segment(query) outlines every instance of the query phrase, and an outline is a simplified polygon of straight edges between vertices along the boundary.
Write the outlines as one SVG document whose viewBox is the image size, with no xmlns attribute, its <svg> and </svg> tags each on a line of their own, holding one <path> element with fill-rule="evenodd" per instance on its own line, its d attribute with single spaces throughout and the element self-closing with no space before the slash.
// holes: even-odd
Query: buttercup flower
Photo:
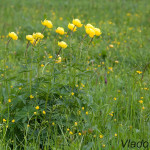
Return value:
<svg viewBox="0 0 150 150">
<path fill-rule="evenodd" d="M 76 27 L 74 24 L 69 23 L 68 26 L 68 27 L 71 31 L 75 32 L 77 28 Z"/>
<path fill-rule="evenodd" d="M 58 60 L 55 61 L 55 63 L 60 63 L 61 61 L 61 57 L 59 55 Z"/>
<path fill-rule="evenodd" d="M 95 33 L 95 31 L 91 28 L 86 28 L 86 32 L 92 39 L 94 37 Z"/>
<path fill-rule="evenodd" d="M 43 25 L 49 28 L 53 28 L 53 25 L 51 21 L 50 20 L 46 20 L 46 19 L 42 22 L 41 20 L 42 25 Z"/>
<path fill-rule="evenodd" d="M 59 42 L 58 41 L 58 46 L 65 49 L 66 47 L 67 49 L 67 44 L 63 41 Z"/>
<path fill-rule="evenodd" d="M 38 110 L 39 108 L 39 106 L 37 106 L 34 108 Z"/>
<path fill-rule="evenodd" d="M 100 36 L 102 34 L 100 29 L 98 28 L 94 28 L 95 34 L 96 36 Z"/>
<path fill-rule="evenodd" d="M 90 28 L 94 30 L 95 28 L 93 25 L 89 24 L 88 24 L 84 27 L 86 28 Z"/>
<path fill-rule="evenodd" d="M 59 35 L 64 35 L 65 34 L 64 29 L 65 28 L 59 27 L 56 29 L 56 33 L 61 34 Z"/>
<path fill-rule="evenodd" d="M 43 39 L 44 37 L 44 35 L 39 32 L 35 33 L 33 33 L 34 40 L 35 39 Z"/>
<path fill-rule="evenodd" d="M 26 35 L 26 39 L 29 41 L 30 41 L 34 40 L 33 35 Z"/>
<path fill-rule="evenodd" d="M 17 40 L 18 38 L 17 34 L 13 32 L 11 32 L 7 35 L 14 40 Z"/>
<path fill-rule="evenodd" d="M 73 19 L 72 23 L 76 26 L 78 27 L 82 27 L 83 24 L 80 23 L 82 22 L 78 19 Z"/>
</svg>

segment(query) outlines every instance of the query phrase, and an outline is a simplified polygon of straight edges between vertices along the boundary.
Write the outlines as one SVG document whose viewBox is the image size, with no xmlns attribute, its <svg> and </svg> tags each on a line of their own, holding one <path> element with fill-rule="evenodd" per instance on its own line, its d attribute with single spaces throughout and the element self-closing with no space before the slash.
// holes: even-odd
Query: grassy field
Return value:
<svg viewBox="0 0 150 150">
<path fill-rule="evenodd" d="M 0 0 L 0 102 L 0 150 L 66 150 L 99 150 L 104 149 L 109 150 L 136 149 L 141 146 L 141 149 L 150 149 L 150 93 L 149 89 L 150 87 L 150 21 L 150 2 L 147 0 L 81 0 L 31 0 L 33 1 L 25 0 Z M 38 32 L 42 32 L 44 27 L 41 23 L 44 19 L 51 20 L 53 24 L 53 29 L 46 28 L 43 33 L 44 37 L 34 47 L 31 43 L 27 49 L 28 43 L 25 36 Z M 83 26 L 75 32 L 69 32 L 68 36 L 64 35 L 58 35 L 55 31 L 57 27 L 63 27 L 68 33 L 68 23 L 71 23 L 76 18 L 80 19 Z M 99 37 L 94 36 L 93 40 L 88 35 L 85 39 L 85 25 L 89 23 L 100 29 L 102 33 Z M 8 45 L 9 36 L 9 32 L 15 32 L 18 36 L 18 40 L 11 40 Z M 69 47 L 59 50 L 58 41 L 65 41 Z M 58 52 L 60 56 L 57 56 Z"/>
</svg>

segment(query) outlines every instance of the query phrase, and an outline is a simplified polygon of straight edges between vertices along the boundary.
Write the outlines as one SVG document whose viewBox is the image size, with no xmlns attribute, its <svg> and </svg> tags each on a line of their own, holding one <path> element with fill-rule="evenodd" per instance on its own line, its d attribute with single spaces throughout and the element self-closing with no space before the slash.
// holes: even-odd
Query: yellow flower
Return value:
<svg viewBox="0 0 150 150">
<path fill-rule="evenodd" d="M 82 110 L 84 110 L 84 107 L 82 107 Z"/>
<path fill-rule="evenodd" d="M 53 56 L 49 55 L 51 56 L 47 57 L 51 59 Z"/>
<path fill-rule="evenodd" d="M 53 127 L 55 124 L 53 121 L 52 123 Z"/>
<path fill-rule="evenodd" d="M 143 73 L 140 71 L 139 71 L 135 71 L 139 74 Z"/>
<path fill-rule="evenodd" d="M 8 102 L 11 103 L 11 99 L 8 99 Z"/>
<path fill-rule="evenodd" d="M 60 46 L 60 47 L 65 49 L 66 47 L 67 49 L 67 44 L 63 41 L 59 42 L 58 41 L 58 46 Z"/>
<path fill-rule="evenodd" d="M 69 23 L 68 26 L 68 27 L 71 31 L 75 32 L 77 28 L 76 27 L 74 24 Z"/>
<path fill-rule="evenodd" d="M 80 131 L 79 133 L 78 133 L 80 137 L 81 135 Z"/>
<path fill-rule="evenodd" d="M 33 35 L 26 35 L 26 39 L 29 41 L 30 41 L 34 40 Z"/>
<path fill-rule="evenodd" d="M 42 22 L 41 20 L 42 25 L 43 25 L 49 28 L 52 28 L 53 26 L 52 22 L 50 20 L 46 20 L 46 19 Z"/>
<path fill-rule="evenodd" d="M 72 23 L 76 26 L 78 27 L 82 27 L 81 21 L 78 19 L 73 19 Z"/>
<path fill-rule="evenodd" d="M 71 129 L 67 128 L 67 132 L 68 131 Z"/>
<path fill-rule="evenodd" d="M 75 126 L 77 126 L 77 122 L 75 122 Z"/>
<path fill-rule="evenodd" d="M 34 108 L 38 110 L 39 108 L 39 106 L 37 106 Z"/>
<path fill-rule="evenodd" d="M 14 40 L 17 40 L 18 38 L 17 34 L 13 32 L 11 32 L 7 35 Z"/>
<path fill-rule="evenodd" d="M 46 113 L 44 110 L 43 112 L 44 116 Z"/>
<path fill-rule="evenodd" d="M 12 122 L 13 123 L 16 121 L 13 119 Z"/>
<path fill-rule="evenodd" d="M 141 97 L 142 100 L 144 97 Z"/>
<path fill-rule="evenodd" d="M 36 113 L 38 112 L 34 112 L 34 115 L 38 114 Z"/>
<path fill-rule="evenodd" d="M 120 62 L 116 60 L 115 63 L 119 63 Z"/>
<path fill-rule="evenodd" d="M 115 122 L 118 120 L 114 119 Z"/>
<path fill-rule="evenodd" d="M 3 122 L 6 122 L 6 119 L 3 119 Z"/>
<path fill-rule="evenodd" d="M 27 126 L 28 127 L 30 127 L 29 123 Z"/>
<path fill-rule="evenodd" d="M 73 97 L 74 93 L 74 92 L 72 92 L 71 94 Z"/>
<path fill-rule="evenodd" d="M 89 24 L 88 24 L 84 27 L 86 28 L 90 28 L 94 30 L 95 28 L 93 25 Z"/>
<path fill-rule="evenodd" d="M 143 105 L 142 109 L 144 110 L 145 108 Z"/>
<path fill-rule="evenodd" d="M 23 89 L 21 88 L 23 87 L 19 87 L 19 90 Z"/>
<path fill-rule="evenodd" d="M 44 37 L 44 35 L 42 33 L 38 32 L 37 33 L 33 33 L 34 40 L 35 38 L 36 40 L 39 39 L 43 39 Z"/>
<path fill-rule="evenodd" d="M 58 60 L 55 61 L 55 63 L 60 63 L 61 61 L 61 57 L 59 55 Z"/>
<path fill-rule="evenodd" d="M 143 101 L 144 100 L 139 100 L 139 104 L 140 102 L 142 105 Z"/>
<path fill-rule="evenodd" d="M 86 115 L 88 115 L 88 111 L 86 111 Z"/>
<path fill-rule="evenodd" d="M 117 137 L 117 134 L 115 132 L 115 137 Z"/>
<path fill-rule="evenodd" d="M 98 136 L 102 139 L 103 137 L 103 135 Z"/>
<path fill-rule="evenodd" d="M 111 48 L 115 47 L 111 44 L 108 46 Z"/>
<path fill-rule="evenodd" d="M 94 28 L 95 34 L 96 36 L 100 36 L 102 33 L 100 29 L 98 28 Z"/>
<path fill-rule="evenodd" d="M 44 64 L 41 64 L 41 67 L 44 67 Z"/>
<path fill-rule="evenodd" d="M 72 131 L 68 132 L 72 135 L 73 135 L 73 132 Z"/>
<path fill-rule="evenodd" d="M 59 20 L 63 20 L 62 16 L 61 18 L 60 16 Z"/>
<path fill-rule="evenodd" d="M 115 102 L 117 99 L 115 96 L 114 98 Z"/>
<path fill-rule="evenodd" d="M 105 147 L 105 144 L 103 144 L 102 147 Z"/>
<path fill-rule="evenodd" d="M 86 28 L 86 32 L 92 39 L 95 35 L 95 33 L 94 29 L 90 28 Z"/>
<path fill-rule="evenodd" d="M 56 29 L 56 33 L 61 34 L 59 35 L 64 35 L 65 34 L 64 29 L 65 28 L 59 27 Z"/>
<path fill-rule="evenodd" d="M 82 87 L 86 87 L 85 86 L 82 82 L 81 85 Z"/>
<path fill-rule="evenodd" d="M 30 95 L 30 99 L 33 99 L 35 97 L 32 95 Z"/>
</svg>

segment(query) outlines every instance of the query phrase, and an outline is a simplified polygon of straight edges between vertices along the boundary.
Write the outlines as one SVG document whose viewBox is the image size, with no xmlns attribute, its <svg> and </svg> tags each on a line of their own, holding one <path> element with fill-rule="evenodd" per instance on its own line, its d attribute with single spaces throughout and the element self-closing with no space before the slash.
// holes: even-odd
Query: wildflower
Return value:
<svg viewBox="0 0 150 150">
<path fill-rule="evenodd" d="M 53 28 L 53 25 L 51 21 L 50 20 L 46 20 L 46 19 L 42 22 L 41 20 L 42 25 L 43 25 L 49 28 Z"/>
<path fill-rule="evenodd" d="M 143 104 L 143 100 L 139 100 L 139 103 Z"/>
<path fill-rule="evenodd" d="M 53 121 L 52 123 L 53 127 L 55 124 Z"/>
<path fill-rule="evenodd" d="M 116 60 L 115 63 L 119 64 L 118 63 L 120 62 Z"/>
<path fill-rule="evenodd" d="M 95 35 L 95 33 L 94 29 L 90 28 L 86 28 L 86 32 L 92 39 Z"/>
<path fill-rule="evenodd" d="M 85 86 L 82 82 L 81 85 L 82 87 L 86 87 Z"/>
<path fill-rule="evenodd" d="M 83 135 L 80 133 L 82 132 L 77 133 L 79 134 L 79 136 Z"/>
<path fill-rule="evenodd" d="M 144 97 L 141 97 L 142 100 Z"/>
<path fill-rule="evenodd" d="M 108 67 L 109 70 L 112 71 L 113 71 L 113 68 L 112 67 Z"/>
<path fill-rule="evenodd" d="M 111 48 L 115 47 L 111 44 L 108 46 Z"/>
<path fill-rule="evenodd" d="M 76 26 L 78 27 L 82 27 L 81 21 L 78 19 L 73 19 L 72 23 Z"/>
<path fill-rule="evenodd" d="M 13 123 L 16 121 L 13 119 L 12 122 Z"/>
<path fill-rule="evenodd" d="M 77 126 L 77 122 L 75 122 L 75 126 Z"/>
<path fill-rule="evenodd" d="M 19 91 L 20 90 L 23 88 L 19 87 Z"/>
<path fill-rule="evenodd" d="M 73 132 L 72 131 L 68 132 L 72 135 L 73 135 Z"/>
<path fill-rule="evenodd" d="M 30 127 L 29 123 L 27 126 L 28 127 Z"/>
<path fill-rule="evenodd" d="M 116 122 L 116 119 L 113 120 Z"/>
<path fill-rule="evenodd" d="M 96 36 L 100 36 L 102 33 L 100 29 L 98 28 L 94 28 L 95 34 Z"/>
<path fill-rule="evenodd" d="M 11 99 L 8 99 L 8 102 L 11 103 Z"/>
<path fill-rule="evenodd" d="M 11 32 L 7 35 L 14 40 L 17 40 L 18 38 L 17 34 L 13 32 Z"/>
<path fill-rule="evenodd" d="M 114 98 L 115 102 L 117 99 L 115 96 Z"/>
<path fill-rule="evenodd" d="M 143 73 L 140 71 L 139 71 L 135 71 L 139 74 Z"/>
<path fill-rule="evenodd" d="M 3 122 L 6 122 L 8 120 L 4 119 L 3 118 Z"/>
<path fill-rule="evenodd" d="M 43 112 L 44 116 L 46 113 L 44 110 Z"/>
<path fill-rule="evenodd" d="M 108 114 L 111 116 L 113 116 L 113 113 Z"/>
<path fill-rule="evenodd" d="M 36 113 L 38 112 L 34 112 L 34 115 L 38 114 Z"/>
<path fill-rule="evenodd" d="M 64 35 L 65 34 L 64 29 L 65 28 L 59 27 L 56 29 L 56 33 L 61 34 L 59 35 Z"/>
<path fill-rule="evenodd" d="M 90 28 L 94 30 L 95 28 L 93 25 L 89 24 L 88 23 L 85 27 L 85 29 L 88 28 Z"/>
<path fill-rule="evenodd" d="M 72 92 L 71 94 L 73 97 L 74 93 L 74 92 Z"/>
<path fill-rule="evenodd" d="M 82 107 L 82 110 L 84 110 L 84 107 Z"/>
<path fill-rule="evenodd" d="M 146 108 L 143 106 L 142 109 L 143 110 Z"/>
<path fill-rule="evenodd" d="M 59 42 L 58 41 L 58 46 L 65 49 L 66 47 L 67 49 L 67 44 L 63 41 Z"/>
<path fill-rule="evenodd" d="M 75 32 L 77 28 L 76 27 L 74 24 L 69 23 L 68 26 L 68 27 L 71 31 Z"/>
<path fill-rule="evenodd" d="M 34 40 L 33 35 L 26 35 L 26 39 L 29 41 L 30 41 Z"/>
<path fill-rule="evenodd" d="M 30 99 L 33 99 L 35 97 L 32 95 L 30 95 Z"/>
<path fill-rule="evenodd" d="M 41 64 L 41 67 L 44 67 L 44 64 Z"/>
<path fill-rule="evenodd" d="M 53 56 L 49 55 L 51 56 L 47 57 L 51 59 Z"/>
<path fill-rule="evenodd" d="M 55 61 L 55 63 L 60 63 L 61 61 L 61 57 L 59 55 L 58 60 Z"/>
<path fill-rule="evenodd" d="M 38 110 L 39 108 L 39 106 L 37 106 L 34 108 Z"/>
<path fill-rule="evenodd" d="M 103 137 L 103 135 L 101 135 L 98 137 L 102 139 Z"/>
<path fill-rule="evenodd" d="M 67 132 L 68 131 L 71 129 L 67 128 Z"/>
<path fill-rule="evenodd" d="M 38 32 L 37 33 L 33 33 L 34 40 L 35 38 L 36 40 L 39 39 L 43 39 L 44 37 L 44 35 L 42 33 Z"/>
<path fill-rule="evenodd" d="M 94 138 L 96 138 L 96 135 L 93 135 Z"/>
<path fill-rule="evenodd" d="M 115 132 L 115 137 L 117 137 L 117 134 Z"/>
<path fill-rule="evenodd" d="M 78 87 L 78 85 L 75 86 Z"/>
<path fill-rule="evenodd" d="M 58 19 L 62 21 L 64 19 L 61 17 Z"/>
<path fill-rule="evenodd" d="M 105 144 L 103 144 L 102 147 L 105 147 Z"/>
<path fill-rule="evenodd" d="M 88 115 L 88 111 L 86 111 L 86 115 Z"/>
</svg>

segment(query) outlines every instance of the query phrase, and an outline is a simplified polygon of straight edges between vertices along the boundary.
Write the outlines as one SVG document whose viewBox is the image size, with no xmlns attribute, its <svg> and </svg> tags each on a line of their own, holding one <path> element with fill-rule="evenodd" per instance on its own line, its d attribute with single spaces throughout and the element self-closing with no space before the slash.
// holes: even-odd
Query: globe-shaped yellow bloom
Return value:
<svg viewBox="0 0 150 150">
<path fill-rule="evenodd" d="M 82 27 L 83 24 L 80 23 L 82 22 L 78 19 L 73 19 L 72 23 L 77 27 Z"/>
<path fill-rule="evenodd" d="M 67 49 L 67 44 L 63 41 L 59 42 L 58 41 L 58 46 L 65 49 L 66 47 Z"/>
<path fill-rule="evenodd" d="M 95 34 L 96 36 L 100 36 L 102 33 L 100 29 L 98 28 L 94 28 Z"/>
<path fill-rule="evenodd" d="M 95 35 L 95 31 L 94 30 L 90 28 L 86 28 L 86 32 L 92 39 Z"/>
<path fill-rule="evenodd" d="M 44 35 L 39 32 L 35 33 L 33 33 L 33 38 L 37 40 L 38 39 L 43 39 L 44 37 Z"/>
<path fill-rule="evenodd" d="M 69 23 L 68 26 L 68 27 L 71 31 L 75 32 L 77 28 L 76 27 L 74 24 Z"/>
<path fill-rule="evenodd" d="M 11 32 L 7 35 L 14 40 L 17 40 L 18 38 L 17 34 L 13 32 Z"/>
<path fill-rule="evenodd" d="M 46 19 L 42 22 L 41 20 L 42 25 L 43 25 L 49 28 L 53 28 L 53 25 L 51 21 L 50 20 L 46 20 Z"/>
<path fill-rule="evenodd" d="M 93 25 L 89 24 L 88 24 L 84 27 L 86 28 L 90 28 L 94 30 L 95 27 Z"/>
<path fill-rule="evenodd" d="M 26 39 L 29 41 L 30 41 L 34 40 L 33 35 L 26 35 Z"/>
<path fill-rule="evenodd" d="M 64 29 L 65 28 L 59 27 L 56 29 L 56 33 L 61 34 L 59 35 L 64 35 L 65 34 Z"/>
</svg>

